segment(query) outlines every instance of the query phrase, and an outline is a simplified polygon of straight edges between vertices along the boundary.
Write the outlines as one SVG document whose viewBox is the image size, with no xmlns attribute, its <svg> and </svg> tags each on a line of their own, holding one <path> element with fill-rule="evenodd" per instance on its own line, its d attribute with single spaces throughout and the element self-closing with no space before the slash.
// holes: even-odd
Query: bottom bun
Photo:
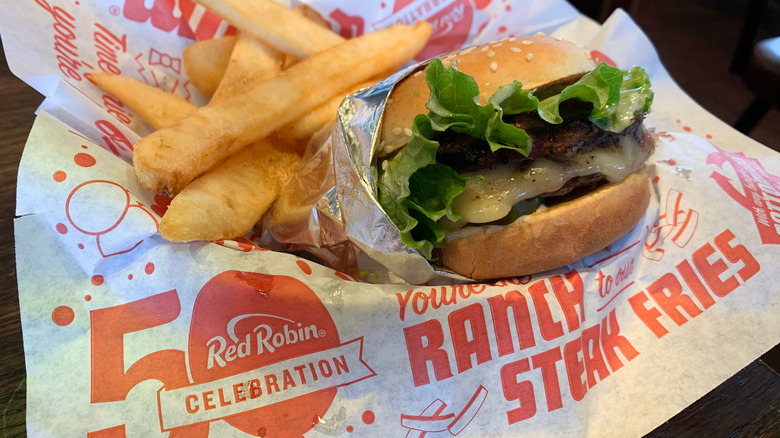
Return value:
<svg viewBox="0 0 780 438">
<path fill-rule="evenodd" d="M 442 265 L 446 269 L 475 280 L 480 280 L 521 276 L 549 270 L 567 265 L 606 247 L 628 232 L 642 217 L 649 204 L 650 191 L 647 173 L 644 168 L 620 182 L 603 186 L 583 196 L 523 217 L 507 226 L 487 226 L 462 230 L 447 240 L 441 254 Z"/>
</svg>

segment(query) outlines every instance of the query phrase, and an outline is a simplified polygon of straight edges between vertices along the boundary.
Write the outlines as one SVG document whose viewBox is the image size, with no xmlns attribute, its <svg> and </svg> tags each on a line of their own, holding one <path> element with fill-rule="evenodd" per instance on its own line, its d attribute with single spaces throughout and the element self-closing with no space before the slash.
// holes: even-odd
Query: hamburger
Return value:
<svg viewBox="0 0 780 438">
<path fill-rule="evenodd" d="M 400 231 L 403 243 L 418 251 L 437 267 L 477 280 L 526 275 L 564 266 L 606 247 L 628 232 L 644 216 L 651 194 L 644 164 L 654 148 L 654 138 L 642 124 L 654 98 L 648 75 L 639 65 L 627 70 L 592 61 L 588 51 L 570 42 L 539 35 L 501 40 L 434 59 L 396 84 L 386 102 L 376 146 L 379 203 Z"/>
</svg>

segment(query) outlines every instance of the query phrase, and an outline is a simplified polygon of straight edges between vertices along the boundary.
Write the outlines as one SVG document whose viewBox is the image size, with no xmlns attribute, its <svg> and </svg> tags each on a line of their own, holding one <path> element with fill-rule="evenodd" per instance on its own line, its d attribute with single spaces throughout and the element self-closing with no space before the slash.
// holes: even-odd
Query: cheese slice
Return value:
<svg viewBox="0 0 780 438">
<path fill-rule="evenodd" d="M 643 165 L 649 154 L 643 151 L 640 144 L 631 136 L 623 136 L 615 146 L 598 148 L 579 155 L 569 162 L 563 163 L 541 157 L 535 161 L 532 167 L 520 170 L 514 165 L 501 165 L 489 170 L 462 174 L 467 177 L 476 177 L 467 181 L 464 192 L 453 200 L 453 210 L 463 218 L 458 223 L 486 223 L 496 221 L 506 216 L 517 202 L 561 189 L 568 180 L 580 176 L 585 176 L 597 173 L 603 174 L 608 182 L 618 182 L 637 170 Z"/>
</svg>

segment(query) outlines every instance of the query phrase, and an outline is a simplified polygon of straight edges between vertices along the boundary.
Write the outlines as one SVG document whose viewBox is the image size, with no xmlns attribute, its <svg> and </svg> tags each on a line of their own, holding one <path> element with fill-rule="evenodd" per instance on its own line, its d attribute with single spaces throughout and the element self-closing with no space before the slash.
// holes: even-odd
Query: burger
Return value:
<svg viewBox="0 0 780 438">
<path fill-rule="evenodd" d="M 526 275 L 565 266 L 610 245 L 626 233 L 641 219 L 649 203 L 650 191 L 645 162 L 654 149 L 654 138 L 642 124 L 654 98 L 648 75 L 639 65 L 626 70 L 602 62 L 595 65 L 588 51 L 568 41 L 541 36 L 512 38 L 470 48 L 431 61 L 397 83 L 386 101 L 376 145 L 378 198 L 382 208 L 401 232 L 402 241 L 439 267 L 476 280 Z"/>
</svg>

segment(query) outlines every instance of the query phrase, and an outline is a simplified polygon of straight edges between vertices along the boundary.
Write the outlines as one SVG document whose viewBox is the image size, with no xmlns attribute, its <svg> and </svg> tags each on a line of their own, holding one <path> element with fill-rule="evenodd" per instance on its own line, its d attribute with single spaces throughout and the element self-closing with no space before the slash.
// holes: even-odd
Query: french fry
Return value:
<svg viewBox="0 0 780 438">
<path fill-rule="evenodd" d="M 176 197 L 164 216 L 160 230 L 164 238 L 175 241 L 209 240 L 234 238 L 248 232 L 275 200 L 281 187 L 292 178 L 301 161 L 295 153 L 281 151 L 292 149 L 287 145 L 275 141 L 273 147 L 264 139 L 243 149 L 226 162 L 209 171 L 185 187 Z M 232 52 L 230 62 L 211 101 L 217 102 L 230 98 L 280 73 L 283 55 L 255 37 L 242 31 Z M 236 186 L 247 189 L 236 193 Z"/>
<path fill-rule="evenodd" d="M 233 49 L 238 39 L 236 36 L 224 36 L 222 37 L 195 42 L 184 49 L 182 57 L 184 66 L 191 83 L 201 92 L 205 94 L 211 94 L 215 92 L 227 67 Z"/>
<path fill-rule="evenodd" d="M 216 167 L 186 186 L 174 199 L 165 214 L 160 226 L 160 233 L 166 240 L 181 242 L 200 240 L 230 239 L 244 234 L 252 229 L 276 198 L 281 185 L 291 178 L 300 165 L 300 157 L 292 152 L 285 152 L 276 144 L 262 140 L 243 149 L 224 163 Z M 253 36 L 242 32 L 232 52 L 230 62 L 211 102 L 217 102 L 228 99 L 278 74 L 281 70 L 282 55 Z"/>
<path fill-rule="evenodd" d="M 160 235 L 167 240 L 175 242 L 185 242 L 197 240 L 208 240 L 231 239 L 249 232 L 271 205 L 281 189 L 293 176 L 300 166 L 301 158 L 297 154 L 278 149 L 271 140 L 266 139 L 245 148 L 216 169 L 197 179 L 187 186 L 172 201 L 159 226 Z"/>
<path fill-rule="evenodd" d="M 347 90 L 346 92 L 338 94 L 323 104 L 286 126 L 276 132 L 277 135 L 286 138 L 297 141 L 308 139 L 313 135 L 323 126 L 332 120 L 336 118 L 338 107 L 346 96 L 355 92 L 361 89 L 369 87 L 376 83 L 375 79 L 360 84 Z"/>
<path fill-rule="evenodd" d="M 352 86 L 411 59 L 423 48 L 431 32 L 430 24 L 420 22 L 414 26 L 396 25 L 352 39 L 307 59 L 284 71 L 279 75 L 235 97 L 205 106 L 168 128 L 154 132 L 136 143 L 133 162 L 139 183 L 147 189 L 170 196 L 177 194 L 191 181 L 245 146 L 267 136 Z"/>
<path fill-rule="evenodd" d="M 90 80 L 107 92 L 116 97 L 124 104 L 137 114 L 155 130 L 171 126 L 178 120 L 196 111 L 198 108 L 182 97 L 151 86 L 132 78 L 100 71 L 91 73 Z"/>
<path fill-rule="evenodd" d="M 306 18 L 324 29 L 330 30 L 330 27 L 327 21 L 315 10 L 309 6 L 304 4 L 301 4 L 291 9 L 293 12 Z M 281 69 L 285 70 L 300 61 L 294 56 L 286 53 Z"/>
<path fill-rule="evenodd" d="M 254 86 L 279 74 L 283 58 L 282 54 L 250 34 L 242 32 L 232 51 L 229 63 L 220 83 L 212 97 L 214 103 L 234 96 Z"/>
<path fill-rule="evenodd" d="M 277 3 L 273 0 L 197 0 L 195 1 L 242 31 L 250 33 L 268 43 L 279 51 L 293 55 L 299 59 L 303 59 L 321 51 L 336 45 L 344 41 L 342 37 L 314 23 L 310 20 Z"/>
<path fill-rule="evenodd" d="M 309 6 L 305 4 L 300 4 L 292 8 L 292 11 L 306 18 L 321 27 L 329 30 L 330 28 L 328 21 L 324 19 L 320 13 L 316 10 Z"/>
</svg>

